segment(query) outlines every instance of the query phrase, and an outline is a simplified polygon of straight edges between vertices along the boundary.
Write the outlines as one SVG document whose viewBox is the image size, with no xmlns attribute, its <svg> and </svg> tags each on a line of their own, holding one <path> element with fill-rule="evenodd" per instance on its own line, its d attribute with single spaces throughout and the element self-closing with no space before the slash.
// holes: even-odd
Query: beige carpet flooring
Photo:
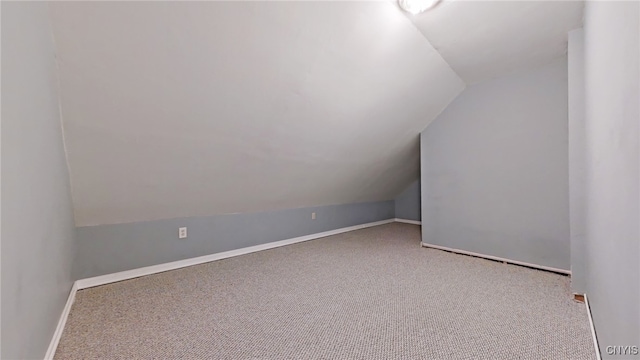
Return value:
<svg viewBox="0 0 640 360">
<path fill-rule="evenodd" d="M 419 226 L 394 223 L 384 225 L 84 290 L 78 292 L 56 354 L 55 359 L 492 359 L 595 359 L 585 305 L 572 300 L 567 276 L 420 247 Z"/>
</svg>

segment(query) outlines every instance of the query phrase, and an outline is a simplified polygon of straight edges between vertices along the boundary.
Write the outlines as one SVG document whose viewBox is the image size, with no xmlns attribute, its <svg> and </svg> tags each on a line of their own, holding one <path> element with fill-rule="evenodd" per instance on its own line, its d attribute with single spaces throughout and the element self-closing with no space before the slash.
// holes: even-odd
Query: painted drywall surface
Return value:
<svg viewBox="0 0 640 360">
<path fill-rule="evenodd" d="M 395 218 L 420 221 L 421 217 L 420 212 L 421 212 L 420 193 L 420 181 L 416 180 L 409 185 L 402 193 L 395 198 Z"/>
<path fill-rule="evenodd" d="M 587 292 L 602 354 L 604 358 L 615 358 L 607 354 L 607 346 L 622 345 L 640 345 L 640 263 L 637 256 L 640 252 L 639 171 L 639 151 L 640 93 L 639 88 L 640 68 L 640 2 L 587 2 L 584 31 L 585 71 L 586 160 L 586 224 Z M 625 357 L 619 356 L 614 357 L 638 359 L 638 355 Z"/>
<path fill-rule="evenodd" d="M 74 226 L 71 205 L 69 179 L 64 151 L 58 101 L 54 51 L 47 3 L 27 2 L 2 2 L 2 129 L 1 133 L 2 189 L 2 252 L 1 271 L 2 293 L 1 297 L 2 359 L 43 359 L 72 286 L 71 271 L 74 247 Z"/>
<path fill-rule="evenodd" d="M 435 9 L 415 16 L 407 15 L 443 57 L 467 84 L 471 84 L 547 64 L 567 52 L 567 31 L 581 27 L 584 4 L 582 1 L 442 1 Z"/>
<path fill-rule="evenodd" d="M 80 226 L 271 210 L 391 199 L 418 175 L 419 146 L 416 136 L 466 85 L 392 2 L 263 2 L 63 2 L 52 4 L 55 39 L 59 54 L 63 115 L 70 166 L 76 223 Z"/>
<path fill-rule="evenodd" d="M 576 29 L 569 32 L 568 45 L 568 115 L 569 167 L 570 224 L 571 258 L 571 287 L 573 292 L 582 294 L 586 293 L 586 262 L 584 253 L 586 247 L 585 230 L 586 226 L 585 221 L 585 186 L 586 164 L 585 129 L 584 109 L 585 111 L 584 92 L 584 29 Z"/>
<path fill-rule="evenodd" d="M 547 266 L 563 269 L 570 269 L 567 113 L 567 59 L 564 57 L 542 68 L 501 78 L 470 86 L 433 122 L 421 133 L 421 185 L 423 242 Z"/>
<path fill-rule="evenodd" d="M 80 227 L 77 230 L 79 248 L 75 273 L 77 278 L 84 278 L 211 254 L 327 231 L 372 222 L 394 218 L 394 201 L 376 202 L 313 207 L 266 212 L 220 215 L 208 217 L 195 217 L 143 222 Z M 178 239 L 178 227 L 187 227 L 188 239 Z M 316 219 L 312 219 L 312 212 L 316 212 Z"/>
</svg>

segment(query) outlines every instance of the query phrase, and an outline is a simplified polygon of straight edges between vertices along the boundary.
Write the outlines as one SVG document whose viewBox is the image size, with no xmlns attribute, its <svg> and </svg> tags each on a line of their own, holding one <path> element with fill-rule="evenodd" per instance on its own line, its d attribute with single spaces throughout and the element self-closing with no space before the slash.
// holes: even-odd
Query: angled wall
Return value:
<svg viewBox="0 0 640 360">
<path fill-rule="evenodd" d="M 62 2 L 51 5 L 61 79 L 61 100 L 79 246 L 76 276 L 87 277 L 198 256 L 395 217 L 394 197 L 419 174 L 418 133 L 444 109 L 464 88 L 465 84 L 393 2 Z M 177 231 L 180 226 L 188 226 L 188 240 L 178 240 Z"/>
<path fill-rule="evenodd" d="M 416 134 L 435 118 L 465 86 L 463 82 L 393 2 L 258 2 L 56 2 L 51 5 L 61 78 L 62 109 L 69 159 L 76 224 L 86 226 L 235 213 L 250 213 L 305 207 L 390 200 L 418 175 L 419 146 Z"/>
<path fill-rule="evenodd" d="M 74 225 L 71 204 L 69 178 L 63 145 L 63 139 L 59 111 L 54 47 L 47 2 L 1 2 L 2 21 L 2 100 L 1 159 L 2 167 L 1 252 L 2 314 L 1 325 L 2 359 L 43 359 L 72 285 L 71 267 L 74 248 Z"/>
<path fill-rule="evenodd" d="M 567 58 L 563 57 L 544 67 L 484 82 L 467 87 L 434 122 L 421 133 L 421 182 L 423 242 L 458 249 L 567 270 L 570 266 L 568 169 L 567 82 Z"/>
<path fill-rule="evenodd" d="M 603 358 L 637 359 L 638 355 L 623 356 L 610 353 L 610 346 L 640 346 L 640 263 L 637 258 L 640 253 L 639 171 L 640 75 L 640 4 L 636 2 L 590 2 L 586 4 L 584 31 L 585 71 L 586 186 L 586 249 L 587 293 Z"/>
</svg>

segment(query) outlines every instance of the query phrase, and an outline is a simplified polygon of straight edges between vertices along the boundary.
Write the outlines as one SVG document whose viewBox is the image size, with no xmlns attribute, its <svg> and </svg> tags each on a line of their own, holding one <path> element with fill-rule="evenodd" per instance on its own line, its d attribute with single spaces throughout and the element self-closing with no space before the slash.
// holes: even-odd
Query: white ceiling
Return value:
<svg viewBox="0 0 640 360">
<path fill-rule="evenodd" d="M 580 1 L 485 1 L 443 0 L 432 10 L 416 15 L 406 14 L 449 64 L 467 84 L 471 84 L 505 74 L 546 64 L 558 58 L 566 53 L 568 31 L 582 26 L 582 20 L 584 3 Z"/>
<path fill-rule="evenodd" d="M 74 2 L 51 4 L 61 84 L 61 103 L 77 226 L 101 224 L 391 199 L 418 176 L 418 135 L 463 89 L 465 84 L 392 2 Z"/>
</svg>

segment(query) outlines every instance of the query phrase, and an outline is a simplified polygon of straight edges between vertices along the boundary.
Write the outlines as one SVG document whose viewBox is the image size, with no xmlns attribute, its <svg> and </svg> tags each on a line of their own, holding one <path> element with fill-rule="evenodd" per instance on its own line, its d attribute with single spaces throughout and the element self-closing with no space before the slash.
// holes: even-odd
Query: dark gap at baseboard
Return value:
<svg viewBox="0 0 640 360">
<path fill-rule="evenodd" d="M 565 273 L 552 270 L 548 269 L 543 269 L 532 266 L 529 266 L 522 264 L 513 263 L 506 261 L 494 259 L 474 255 L 470 254 L 460 253 L 450 250 L 440 249 L 426 246 L 422 246 L 431 249 L 443 251 L 458 255 L 462 255 L 481 259 L 500 263 L 518 266 L 527 268 L 535 270 L 548 272 L 569 277 L 570 277 L 570 274 Z"/>
</svg>

